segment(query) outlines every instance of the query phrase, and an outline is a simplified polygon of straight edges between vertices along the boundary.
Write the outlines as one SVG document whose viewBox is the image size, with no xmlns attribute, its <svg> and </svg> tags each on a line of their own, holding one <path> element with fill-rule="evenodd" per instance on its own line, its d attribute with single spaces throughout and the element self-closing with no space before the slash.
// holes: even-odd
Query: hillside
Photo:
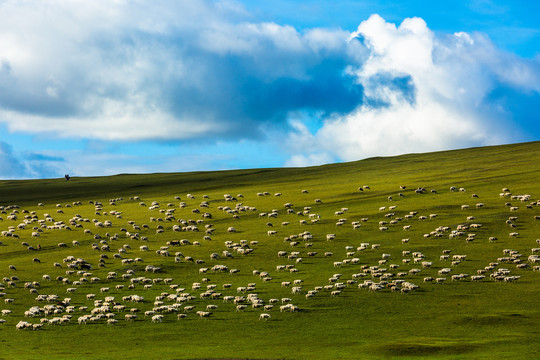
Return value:
<svg viewBox="0 0 540 360">
<path fill-rule="evenodd" d="M 16 181 L 0 181 L 0 232 L 1 316 L 0 333 L 6 358 L 133 358 L 236 358 L 337 359 L 395 357 L 472 358 L 538 358 L 540 307 L 540 142 L 378 158 L 306 168 L 261 169 L 207 172 L 124 175 L 105 177 Z"/>
<path fill-rule="evenodd" d="M 485 177 L 495 180 L 538 171 L 539 167 L 537 161 L 540 149 L 540 142 L 527 143 L 418 154 L 410 154 L 401 156 L 372 158 L 360 161 L 303 168 L 285 168 L 179 173 L 124 175 L 102 177 L 74 178 L 68 182 L 63 179 L 29 180 L 23 181 L 12 180 L 0 182 L 0 204 L 34 204 L 36 199 L 65 201 L 85 199 L 91 199 L 96 197 L 137 193 L 142 194 L 169 194 L 184 190 L 196 192 L 233 188 L 253 187 L 258 184 L 276 186 L 294 181 L 306 181 L 310 184 L 326 184 L 325 177 L 335 176 L 340 183 L 346 181 L 359 181 L 365 179 L 379 182 L 382 175 L 407 183 L 440 180 L 439 175 L 448 181 L 439 185 L 445 185 L 455 181 L 471 180 Z M 482 174 L 488 170 L 493 174 Z M 394 192 L 395 185 L 389 191 Z"/>
</svg>

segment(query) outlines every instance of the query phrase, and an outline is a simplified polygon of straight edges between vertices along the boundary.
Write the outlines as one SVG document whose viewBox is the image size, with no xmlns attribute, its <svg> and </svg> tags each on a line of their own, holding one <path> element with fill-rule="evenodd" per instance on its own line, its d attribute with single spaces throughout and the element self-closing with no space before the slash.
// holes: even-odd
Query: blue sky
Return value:
<svg viewBox="0 0 540 360">
<path fill-rule="evenodd" d="M 317 0 L 127 1 L 41 1 L 0 1 L 0 179 L 61 177 L 66 173 L 77 176 L 312 165 L 407 153 L 540 140 L 540 3 L 527 1 L 454 1 L 449 9 L 446 2 L 414 1 L 323 1 Z"/>
</svg>

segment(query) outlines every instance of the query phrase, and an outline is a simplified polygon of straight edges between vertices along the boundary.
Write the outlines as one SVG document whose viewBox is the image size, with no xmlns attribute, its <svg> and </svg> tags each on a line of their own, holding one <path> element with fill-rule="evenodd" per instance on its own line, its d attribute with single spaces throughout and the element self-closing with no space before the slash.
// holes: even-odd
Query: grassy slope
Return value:
<svg viewBox="0 0 540 360">
<path fill-rule="evenodd" d="M 503 255 L 502 250 L 509 248 L 519 251 L 526 259 L 540 234 L 539 222 L 532 217 L 540 214 L 540 208 L 527 209 L 518 201 L 511 201 L 521 209 L 511 214 L 499 195 L 502 187 L 509 187 L 514 194 L 531 194 L 535 200 L 540 197 L 540 142 L 383 158 L 302 169 L 276 169 L 174 174 L 120 175 L 111 177 L 75 178 L 71 181 L 56 180 L 0 181 L 0 205 L 17 204 L 23 209 L 35 210 L 41 220 L 46 212 L 65 222 L 77 212 L 87 218 L 111 219 L 112 229 L 96 229 L 90 222 L 83 225 L 97 234 L 119 233 L 129 220 L 149 224 L 151 229 L 140 232 L 150 238 L 148 245 L 154 251 L 170 240 L 182 238 L 201 242 L 201 247 L 187 246 L 177 249 L 196 259 L 204 259 L 207 264 L 174 263 L 172 259 L 138 251 L 140 242 L 123 238 L 110 244 L 112 250 L 129 243 L 132 248 L 125 257 L 144 257 L 144 263 L 163 266 L 165 274 L 144 274 L 142 265 L 124 266 L 110 258 L 105 269 L 94 268 L 93 274 L 104 279 L 109 271 L 124 273 L 127 268 L 135 269 L 138 276 L 169 277 L 195 295 L 200 293 L 189 288 L 206 276 L 225 295 L 236 295 L 235 287 L 257 282 L 256 293 L 263 299 L 290 297 L 302 311 L 292 314 L 271 310 L 272 320 L 267 322 L 258 321 L 259 310 L 234 311 L 234 304 L 198 299 L 192 303 L 199 311 L 212 302 L 219 306 L 210 319 L 201 321 L 193 314 L 179 322 L 174 315 L 166 315 L 164 324 L 152 324 L 148 319 L 115 326 L 100 324 L 76 325 L 77 312 L 71 324 L 46 328 L 42 331 L 15 331 L 14 326 L 29 307 L 35 305 L 34 297 L 21 287 L 24 281 L 37 280 L 41 283 L 40 293 L 65 295 L 66 284 L 41 281 L 41 275 L 66 276 L 64 269 L 53 268 L 52 263 L 71 255 L 85 258 L 96 266 L 99 255 L 89 248 L 94 239 L 80 231 L 48 230 L 38 239 L 30 238 L 31 229 L 16 231 L 22 239 L 0 238 L 5 245 L 0 248 L 0 277 L 17 275 L 21 280 L 17 288 L 5 288 L 6 297 L 17 300 L 12 304 L 0 304 L 0 308 L 14 311 L 0 327 L 0 337 L 5 358 L 89 358 L 99 354 L 100 358 L 183 358 L 309 358 L 408 357 L 467 358 L 538 358 L 540 309 L 540 274 L 529 270 L 516 270 L 513 264 L 500 264 L 522 278 L 516 283 L 449 281 L 443 285 L 422 283 L 423 276 L 438 276 L 436 271 L 451 264 L 439 261 L 442 249 L 451 249 L 453 254 L 467 254 L 467 260 L 454 268 L 453 273 L 475 273 Z M 382 253 L 392 254 L 389 263 L 400 264 L 400 269 L 392 272 L 421 268 L 419 264 L 402 264 L 402 250 L 421 251 L 434 266 L 406 279 L 420 285 L 420 289 L 410 294 L 384 292 L 374 293 L 349 285 L 336 299 L 324 290 L 311 299 L 305 299 L 305 293 L 317 286 L 327 285 L 329 277 L 338 271 L 344 282 L 360 270 L 361 265 L 377 265 Z M 177 219 L 201 219 L 190 210 L 197 208 L 204 194 L 208 194 L 215 232 L 211 241 L 202 241 L 203 233 L 175 233 L 171 231 L 172 223 L 163 223 L 166 233 L 155 235 L 156 225 L 148 218 L 162 216 L 156 211 L 149 211 L 128 198 L 136 195 L 149 204 L 156 199 L 166 209 L 166 203 L 175 203 Z M 423 234 L 443 225 L 454 228 L 472 214 L 482 225 L 474 242 L 466 243 L 464 239 L 424 238 Z M 404 220 L 384 233 L 378 230 L 378 222 L 386 219 L 378 207 L 396 205 L 396 218 L 415 210 L 421 215 L 438 214 L 434 220 Z M 225 250 L 224 241 L 259 240 L 250 256 L 211 261 L 208 254 Z M 225 193 L 244 194 L 243 204 L 257 207 L 257 213 L 240 213 L 239 221 L 219 210 L 218 206 L 235 206 L 222 200 Z M 143 305 L 125 304 L 143 310 L 151 310 L 154 297 L 162 292 L 172 292 L 166 285 L 157 285 L 151 290 L 114 290 L 109 294 L 119 299 L 124 295 L 137 293 L 149 300 Z M 332 263 L 346 258 L 345 246 L 358 246 L 363 242 L 382 244 L 380 249 L 357 252 L 361 264 L 334 268 Z M 76 306 L 93 306 L 85 297 L 86 292 L 99 294 L 99 287 L 123 284 L 121 280 L 83 285 L 71 296 Z M 284 202 L 292 202 L 296 211 L 310 205 L 322 218 L 316 225 L 300 225 L 298 221 L 307 217 L 285 214 Z M 275 256 L 279 250 L 299 251 L 304 262 L 295 266 L 301 271 L 295 274 L 275 271 L 276 265 L 295 263 Z M 313 248 L 291 247 L 282 237 L 306 231 L 313 233 Z M 239 275 L 199 273 L 199 267 L 221 264 L 240 269 Z M 105 211 L 118 210 L 123 212 L 123 219 L 95 214 L 89 200 L 102 201 Z M 303 279 L 303 294 L 294 296 L 280 282 Z M 274 280 L 266 284 L 251 273 L 255 269 L 269 272 Z M 277 219 L 259 218 L 256 214 L 278 208 L 280 214 Z M 45 249 L 38 253 L 26 251 L 20 241 L 41 245 Z M 415 194 L 413 190 L 419 186 L 438 190 L 437 194 Z M 510 216 L 517 216 L 517 229 L 510 229 L 504 222 Z M 359 230 L 353 231 L 350 222 L 370 218 Z M 279 234 L 273 238 L 266 235 L 269 220 Z M 256 192 L 284 193 L 281 197 L 257 197 Z M 22 221 L 7 221 L 4 213 L 1 231 Z M 466 193 L 449 193 L 448 187 L 466 187 Z M 108 206 L 108 198 L 124 198 L 116 207 Z M 178 208 L 177 194 L 189 205 L 184 209 Z M 343 207 L 350 208 L 344 215 L 336 217 L 333 213 Z M 347 218 L 346 225 L 339 227 L 334 224 L 339 217 Z M 64 204 L 81 200 L 82 206 L 66 208 Z M 226 233 L 226 227 L 233 225 L 240 231 L 235 234 Z M 399 185 L 406 185 L 405 197 L 398 197 Z M 55 203 L 63 204 L 64 215 L 56 213 Z M 233 290 L 221 290 L 222 283 L 233 283 Z M 336 232 L 336 240 L 327 242 L 324 236 Z M 518 238 L 508 238 L 509 231 L 519 231 Z M 308 258 L 306 251 L 318 251 L 317 257 Z M 67 250 L 55 246 L 59 242 L 69 243 Z M 360 185 L 369 185 L 371 190 L 358 192 Z M 498 242 L 488 243 L 488 236 L 498 236 Z M 324 251 L 333 251 L 334 257 L 323 258 Z M 78 239 L 83 246 L 71 247 L 73 239 Z M 403 232 L 402 225 L 411 224 L 411 231 Z M 472 205 L 469 211 L 460 210 L 462 204 Z M 196 200 L 186 199 L 185 193 L 195 194 Z M 16 272 L 8 271 L 9 263 L 18 267 Z M 41 264 L 33 264 L 31 258 L 40 257 Z M 485 208 L 476 209 L 474 204 L 481 201 Z M 403 237 L 411 238 L 407 245 L 400 242 Z M 279 226 L 283 220 L 291 223 L 286 227 Z M 479 194 L 479 199 L 470 198 L 472 193 Z"/>
</svg>

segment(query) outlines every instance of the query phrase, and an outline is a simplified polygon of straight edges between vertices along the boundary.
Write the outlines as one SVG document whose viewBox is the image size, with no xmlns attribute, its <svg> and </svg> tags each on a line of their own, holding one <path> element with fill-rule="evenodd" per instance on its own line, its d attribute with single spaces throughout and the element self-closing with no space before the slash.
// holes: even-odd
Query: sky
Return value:
<svg viewBox="0 0 540 360">
<path fill-rule="evenodd" d="M 103 0 L 90 1 L 29 0 L 0 0 L 0 179 L 21 179 L 111 175 L 122 173 L 150 173 L 316 165 L 384 156 L 540 140 L 540 2 L 483 0 L 440 2 L 427 1 L 319 0 L 187 0 L 183 1 Z"/>
</svg>

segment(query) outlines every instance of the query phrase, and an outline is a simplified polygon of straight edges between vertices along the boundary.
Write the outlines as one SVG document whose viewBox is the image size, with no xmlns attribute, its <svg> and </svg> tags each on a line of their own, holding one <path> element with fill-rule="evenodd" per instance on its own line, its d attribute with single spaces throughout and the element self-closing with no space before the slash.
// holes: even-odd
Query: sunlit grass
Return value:
<svg viewBox="0 0 540 360">
<path fill-rule="evenodd" d="M 14 299 L 13 303 L 0 302 L 0 310 L 11 310 L 0 327 L 3 358 L 66 358 L 251 358 L 338 359 L 392 357 L 487 358 L 538 357 L 539 287 L 540 273 L 516 268 L 516 264 L 502 262 L 494 268 L 507 268 L 520 279 L 515 282 L 496 282 L 488 278 L 472 283 L 470 277 L 504 256 L 503 249 L 516 250 L 525 264 L 540 235 L 539 206 L 525 207 L 540 197 L 540 143 L 522 144 L 374 159 L 302 169 L 277 169 L 171 174 L 128 175 L 62 180 L 0 181 L 0 206 L 19 205 L 17 221 L 7 220 L 12 209 L 1 215 L 0 231 L 20 224 L 33 210 L 41 221 L 47 213 L 55 220 L 44 223 L 68 222 L 76 214 L 90 221 L 70 229 L 44 229 L 40 237 L 31 237 L 36 221 L 15 232 L 20 238 L 0 237 L 0 278 L 19 277 L 14 288 L 3 282 L 3 299 Z M 163 323 L 153 323 L 143 312 L 153 310 L 156 296 L 176 291 L 161 281 L 146 291 L 141 284 L 129 289 L 130 282 L 121 277 L 128 269 L 135 270 L 135 277 L 168 278 L 196 298 L 182 305 L 196 308 L 178 321 L 176 313 L 164 313 Z M 70 297 L 76 313 L 67 325 L 46 325 L 39 331 L 14 330 L 19 320 L 35 323 L 64 314 L 26 318 L 23 313 L 33 306 L 43 307 L 23 284 L 38 280 L 37 293 Z M 408 294 L 387 289 L 375 293 L 346 282 L 367 266 L 379 266 L 395 276 L 386 280 L 392 283 L 400 272 L 407 274 L 400 278 L 420 286 Z M 114 295 L 116 302 L 139 309 L 136 322 L 125 322 L 123 312 L 113 311 L 118 323 L 109 327 L 104 320 L 80 326 L 76 320 L 95 307 L 85 296 L 91 292 L 99 299 Z M 268 306 L 270 299 L 280 299 L 271 310 L 247 308 L 239 313 L 234 302 L 223 302 L 223 296 L 248 296 L 236 290 L 255 282 L 255 292 Z M 92 275 L 101 281 L 73 286 L 82 275 L 66 273 L 68 256 L 84 259 L 93 265 Z M 458 238 L 423 236 L 444 225 L 454 231 L 459 224 L 482 223 L 480 228 L 465 231 L 476 234 L 474 241 L 466 242 L 466 235 Z M 307 291 L 333 284 L 328 281 L 337 272 L 345 286 L 335 298 L 326 289 L 306 299 Z M 213 215 L 198 225 L 200 232 L 176 232 L 171 229 L 181 220 L 201 220 L 205 211 Z M 105 238 L 118 233 L 118 240 L 107 239 L 111 252 L 92 250 L 95 233 Z M 201 245 L 169 246 L 170 258 L 155 253 L 170 241 L 182 239 Z M 238 244 L 245 239 L 253 251 L 244 256 L 225 246 L 226 240 Z M 423 283 L 424 277 L 440 277 L 438 270 L 452 268 L 445 284 Z M 523 202 L 499 196 L 505 186 L 514 194 L 531 194 L 531 201 Z M 433 266 L 425 269 L 402 251 L 421 252 Z M 125 264 L 112 256 L 125 245 L 130 245 L 122 259 L 142 257 L 143 262 Z M 309 231 L 314 237 L 293 246 L 283 238 Z M 236 274 L 199 271 L 217 264 L 240 270 Z M 238 202 L 257 211 L 238 211 L 238 218 L 218 208 L 228 206 L 233 210 Z M 220 299 L 199 298 L 208 285 L 216 285 L 215 291 L 223 294 Z M 281 298 L 290 298 L 299 312 L 280 312 Z M 280 283 L 301 280 L 302 293 L 294 294 Z M 218 306 L 208 319 L 199 319 L 194 311 L 205 310 L 210 303 Z M 144 296 L 145 303 L 132 303 L 121 300 L 130 293 Z M 278 257 L 278 251 L 298 252 L 303 261 Z M 307 207 L 321 217 L 313 224 L 309 215 L 297 215 Z M 129 238 L 122 229 L 148 237 L 148 242 Z M 467 255 L 466 260 L 452 267 L 451 258 L 457 254 Z M 203 240 L 205 226 L 211 224 L 215 231 L 209 240 Z M 334 267 L 335 262 L 358 257 L 358 263 Z M 299 272 L 277 271 L 277 265 L 293 265 Z M 113 222 L 110 228 L 96 228 L 93 220 Z M 147 264 L 163 268 L 161 273 L 144 272 Z M 469 274 L 463 281 L 451 281 L 453 274 Z M 271 281 L 265 281 L 253 271 L 270 273 Z M 166 209 L 175 209 L 173 221 L 166 221 Z M 450 259 L 441 261 L 442 250 L 451 250 Z M 262 311 L 272 315 L 269 321 L 258 320 Z M 295 214 L 288 214 L 283 204 L 292 203 Z M 107 254 L 104 267 L 97 267 L 101 254 Z M 466 188 L 466 192 L 449 192 L 451 186 Z M 55 280 L 58 276 L 70 278 L 70 285 Z M 177 250 L 185 257 L 178 264 L 174 260 Z M 258 215 L 278 210 L 277 218 Z M 23 241 L 36 249 L 39 243 L 41 251 L 28 251 Z M 387 231 L 379 231 L 379 221 L 386 221 Z M 391 255 L 385 264 L 379 264 L 383 253 Z M 505 221 L 511 216 L 517 217 L 512 228 Z M 232 194 L 238 201 L 225 201 L 224 194 Z M 367 279 L 380 282 L 369 275 L 355 280 L 361 283 Z M 117 272 L 117 279 L 107 280 L 108 272 Z M 148 210 L 154 200 L 161 205 L 158 209 Z M 121 219 L 109 214 L 112 210 L 122 212 Z M 360 221 L 361 227 L 355 231 L 350 223 Z M 136 231 L 127 221 L 133 221 L 142 228 Z M 425 194 L 414 193 L 419 186 L 427 189 Z M 201 283 L 201 290 L 192 290 L 192 283 Z M 230 251 L 234 258 L 224 258 L 223 250 Z M 505 202 L 520 208 L 512 213 Z M 96 215 L 95 201 L 104 205 Z M 364 250 L 356 250 L 363 243 L 371 244 Z M 327 241 L 326 234 L 336 234 L 335 239 Z M 150 251 L 139 251 L 140 245 L 147 245 Z M 109 293 L 99 293 L 102 287 L 110 287 Z M 405 218 L 412 210 L 418 213 L 410 219 Z M 237 229 L 236 233 L 226 232 L 231 225 Z M 347 219 L 343 225 L 335 225 L 340 218 Z M 408 272 L 415 268 L 422 270 L 417 275 Z M 185 256 L 204 263 L 187 262 Z M 108 200 L 123 198 L 111 206 Z M 50 275 L 52 281 L 42 280 L 44 274 Z M 210 258 L 212 252 L 220 255 L 217 260 Z M 159 224 L 164 233 L 155 233 Z M 198 206 L 207 200 L 208 208 Z M 519 236 L 508 237 L 514 230 Z M 370 189 L 357 190 L 366 184 Z M 268 230 L 278 231 L 269 237 Z M 68 294 L 66 288 L 77 288 Z"/>
</svg>

